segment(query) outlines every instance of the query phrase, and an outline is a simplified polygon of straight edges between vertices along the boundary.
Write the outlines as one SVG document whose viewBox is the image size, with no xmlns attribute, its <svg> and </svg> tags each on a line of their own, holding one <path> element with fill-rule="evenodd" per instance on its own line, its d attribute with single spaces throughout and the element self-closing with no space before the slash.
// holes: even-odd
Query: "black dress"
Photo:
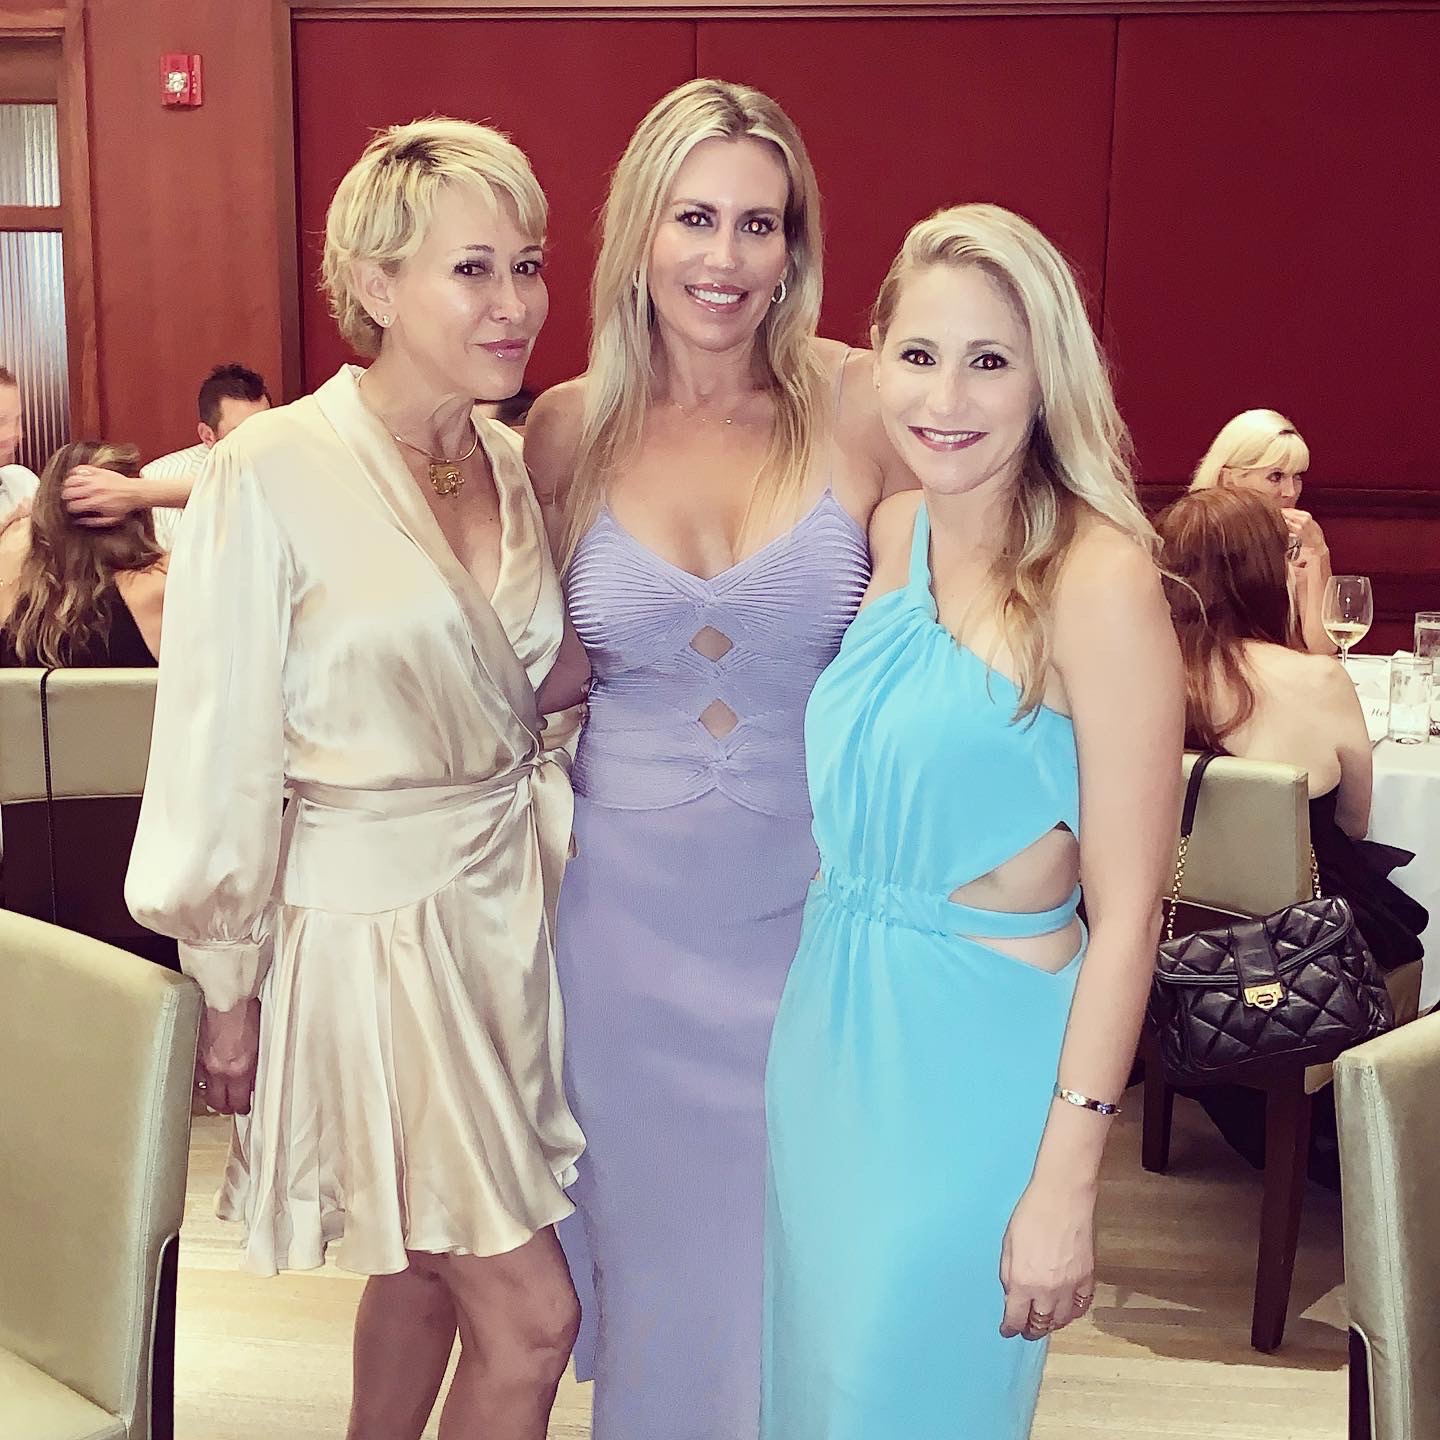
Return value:
<svg viewBox="0 0 1440 1440">
<path fill-rule="evenodd" d="M 99 603 L 101 612 L 109 620 L 103 635 L 92 632 L 84 644 L 72 648 L 66 659 L 66 668 L 155 667 L 157 663 L 117 587 L 112 584 L 102 595 Z M 0 667 L 16 668 L 22 664 L 17 655 L 12 637 L 7 629 L 0 627 Z M 25 662 L 37 668 L 37 662 Z"/>
<path fill-rule="evenodd" d="M 1358 928 L 1381 970 L 1388 971 L 1422 958 L 1424 951 L 1421 935 L 1430 921 L 1427 910 L 1388 878 L 1391 871 L 1414 860 L 1412 852 L 1371 841 L 1353 839 L 1342 830 L 1336 819 L 1338 788 L 1309 800 L 1310 830 L 1323 893 L 1343 898 L 1350 903 Z"/>
</svg>

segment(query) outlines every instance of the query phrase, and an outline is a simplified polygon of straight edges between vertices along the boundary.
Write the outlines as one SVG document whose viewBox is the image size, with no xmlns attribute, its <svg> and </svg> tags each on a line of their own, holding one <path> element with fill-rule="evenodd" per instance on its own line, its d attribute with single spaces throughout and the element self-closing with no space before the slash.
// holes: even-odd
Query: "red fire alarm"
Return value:
<svg viewBox="0 0 1440 1440">
<path fill-rule="evenodd" d="M 202 86 L 201 57 L 197 54 L 166 54 L 161 57 L 162 105 L 169 107 L 199 107 L 202 102 Z"/>
</svg>

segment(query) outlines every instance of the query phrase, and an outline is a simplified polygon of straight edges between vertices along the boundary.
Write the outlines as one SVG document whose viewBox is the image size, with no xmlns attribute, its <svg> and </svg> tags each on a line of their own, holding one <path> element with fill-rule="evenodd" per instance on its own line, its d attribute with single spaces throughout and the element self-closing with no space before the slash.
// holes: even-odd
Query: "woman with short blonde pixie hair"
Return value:
<svg viewBox="0 0 1440 1440">
<path fill-rule="evenodd" d="M 576 853 L 567 870 L 557 947 L 567 1014 L 566 1082 L 590 1148 L 573 1195 L 581 1214 L 561 1229 L 583 1308 L 576 1372 L 595 1379 L 595 1440 L 753 1440 L 758 1430 L 764 1168 L 763 1069 L 770 1028 L 816 860 L 803 777 L 803 707 L 813 680 L 837 649 L 869 575 L 865 528 L 883 492 L 909 482 L 877 425 L 865 356 L 815 336 L 822 289 L 819 202 L 814 174 L 798 130 L 775 101 L 748 86 L 701 78 L 665 95 L 641 122 L 614 171 L 592 290 L 592 342 L 586 374 L 542 395 L 529 417 L 525 449 L 564 564 L 571 615 L 595 672 L 576 762 Z M 577 696 L 587 659 L 576 653 L 572 689 Z"/>
<path fill-rule="evenodd" d="M 871 528 L 874 574 L 862 609 L 807 705 L 806 759 L 820 864 L 776 1023 L 766 1076 L 771 1198 L 767 1235 L 763 1440 L 1023 1440 L 1030 1432 L 1049 1334 L 1085 1314 L 1095 1299 L 1094 1209 L 1103 1144 L 1131 1066 L 1148 987 L 1179 797 L 1184 680 L 1155 561 L 1156 537 L 1135 502 L 1124 432 L 1074 277 L 1055 247 L 1026 220 L 991 204 L 945 210 L 913 228 L 882 287 L 874 313 L 874 378 L 882 424 L 922 488 L 882 503 Z M 1083 882 L 1091 931 L 1077 918 Z"/>
<path fill-rule="evenodd" d="M 1242 412 L 1224 425 L 1193 473 L 1190 491 L 1226 486 L 1253 491 L 1272 503 L 1283 520 L 1289 536 L 1287 555 L 1290 595 L 1302 629 L 1305 648 L 1318 654 L 1333 654 L 1336 647 L 1324 630 L 1322 612 L 1324 592 L 1332 571 L 1324 532 L 1311 514 L 1297 507 L 1310 461 L 1310 450 L 1289 419 L 1275 411 L 1261 408 Z"/>
<path fill-rule="evenodd" d="M 494 209 L 506 202 L 512 207 L 523 232 L 539 242 L 545 239 L 548 203 L 523 152 L 498 131 L 468 122 L 435 118 L 379 133 L 340 183 L 327 213 L 321 280 L 342 337 L 362 356 L 378 355 L 384 330 L 358 291 L 353 265 L 360 259 L 394 270 L 412 256 L 428 232 L 438 198 L 453 186 L 470 187 Z"/>
<path fill-rule="evenodd" d="M 564 603 L 516 438 L 475 404 L 514 395 L 549 305 L 542 275 L 545 202 L 524 155 L 494 130 L 449 119 L 382 130 L 340 185 L 328 216 L 324 274 L 337 322 L 370 366 L 346 366 L 312 395 L 253 417 L 217 444 L 190 501 L 174 555 L 151 763 L 126 894 L 140 921 L 179 940 L 182 963 L 206 992 L 197 1084 L 211 1108 L 238 1117 L 218 1211 L 246 1226 L 244 1265 L 263 1275 L 335 1261 L 368 1277 L 357 1319 L 349 1440 L 419 1440 L 442 1384 L 457 1328 L 462 1346 L 438 1427 L 443 1440 L 541 1440 L 577 1325 L 576 1300 L 553 1226 L 573 1209 L 564 1192 L 584 1143 L 562 1093 L 561 1016 L 551 940 L 572 805 L 566 774 L 540 742 L 540 690 L 561 646 Z"/>
</svg>

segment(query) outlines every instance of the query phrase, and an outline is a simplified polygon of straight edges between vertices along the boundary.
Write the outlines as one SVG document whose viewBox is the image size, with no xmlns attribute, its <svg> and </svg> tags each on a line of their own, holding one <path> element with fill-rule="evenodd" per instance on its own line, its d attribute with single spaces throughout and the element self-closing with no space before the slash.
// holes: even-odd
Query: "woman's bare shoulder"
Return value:
<svg viewBox="0 0 1440 1440">
<path fill-rule="evenodd" d="M 586 375 L 581 375 L 548 388 L 536 399 L 528 414 L 524 434 L 524 456 L 537 495 L 543 504 L 548 505 L 562 501 L 571 478 L 578 449 L 586 394 Z"/>
<path fill-rule="evenodd" d="M 1119 603 L 1162 594 L 1159 573 L 1152 551 L 1135 536 L 1100 516 L 1086 515 L 1079 521 L 1073 538 L 1061 563 L 1058 595 L 1077 594 L 1090 601 L 1103 592 Z"/>
<path fill-rule="evenodd" d="M 582 374 L 547 388 L 536 398 L 527 415 L 525 434 L 528 443 L 534 431 L 539 430 L 543 438 L 553 441 L 571 432 L 577 439 L 587 391 L 588 377 Z"/>
</svg>

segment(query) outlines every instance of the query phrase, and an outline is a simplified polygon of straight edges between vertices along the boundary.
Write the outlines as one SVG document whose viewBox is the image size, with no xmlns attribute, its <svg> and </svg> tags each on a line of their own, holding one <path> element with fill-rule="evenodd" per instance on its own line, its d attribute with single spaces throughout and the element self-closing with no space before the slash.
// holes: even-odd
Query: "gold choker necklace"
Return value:
<svg viewBox="0 0 1440 1440">
<path fill-rule="evenodd" d="M 461 466 L 473 456 L 479 444 L 479 433 L 475 432 L 470 449 L 454 461 L 432 455 L 423 448 L 408 441 L 394 432 L 390 432 L 394 440 L 426 458 L 429 463 L 428 474 L 429 481 L 436 494 L 444 498 L 450 498 L 458 495 L 466 480 Z"/>
</svg>

